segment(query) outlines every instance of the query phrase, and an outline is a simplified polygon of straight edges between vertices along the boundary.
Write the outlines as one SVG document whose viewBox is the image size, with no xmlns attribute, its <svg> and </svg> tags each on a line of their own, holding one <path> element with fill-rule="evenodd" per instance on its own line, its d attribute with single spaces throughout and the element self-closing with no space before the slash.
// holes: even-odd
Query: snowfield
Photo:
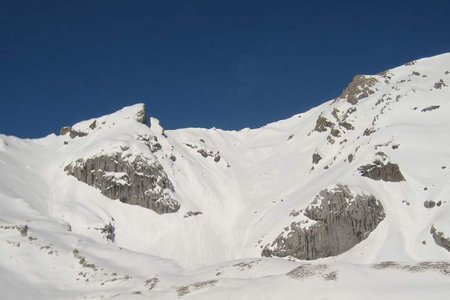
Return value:
<svg viewBox="0 0 450 300">
<path fill-rule="evenodd" d="M 449 299 L 450 290 L 450 53 L 415 61 L 376 75 L 356 77 L 342 95 L 302 114 L 255 129 L 243 129 L 239 131 L 193 128 L 165 131 L 155 118 L 146 118 L 144 104 L 137 104 L 108 115 L 74 124 L 65 134 L 30 140 L 0 134 L 0 288 L 3 299 L 350 299 Z M 331 190 L 339 184 L 347 186 L 353 194 L 373 195 L 384 208 L 384 218 L 357 244 L 342 254 L 310 260 L 301 260 L 294 257 L 261 257 L 264 249 L 276 250 L 275 239 L 295 236 L 292 224 L 303 224 L 304 229 L 316 226 L 322 221 L 306 217 L 306 208 L 320 205 L 312 202 L 323 189 Z M 103 179 L 93 179 L 98 188 L 89 185 L 68 174 L 66 167 L 72 165 L 82 167 L 86 159 L 112 155 L 130 163 L 138 160 L 160 171 L 153 193 L 160 196 L 155 206 L 179 204 L 177 212 L 163 213 L 104 195 L 116 186 L 131 186 L 129 175 L 123 171 L 98 170 Z M 377 173 L 376 169 L 386 165 L 399 167 L 381 171 Z"/>
</svg>

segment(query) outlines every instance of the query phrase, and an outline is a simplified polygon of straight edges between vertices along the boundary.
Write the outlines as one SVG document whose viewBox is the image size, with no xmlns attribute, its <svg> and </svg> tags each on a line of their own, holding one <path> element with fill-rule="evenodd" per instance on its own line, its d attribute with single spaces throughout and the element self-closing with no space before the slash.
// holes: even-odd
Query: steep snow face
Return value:
<svg viewBox="0 0 450 300">
<path fill-rule="evenodd" d="M 361 281 L 355 274 L 377 269 L 382 275 L 371 275 L 374 290 L 377 282 L 388 285 L 386 278 L 403 278 L 400 272 L 422 269 L 433 274 L 450 272 L 448 265 L 429 265 L 426 261 L 450 261 L 450 253 L 445 246 L 450 236 L 449 182 L 450 176 L 450 143 L 447 138 L 450 127 L 450 53 L 434 57 L 420 60 L 371 76 L 356 76 L 340 96 L 309 111 L 260 128 L 235 131 L 192 128 L 164 131 L 157 119 L 146 117 L 145 107 L 141 104 L 131 106 L 109 115 L 81 122 L 62 129 L 60 136 L 51 135 L 37 140 L 23 140 L 8 136 L 0 135 L 0 250 L 0 285 L 9 297 L 32 298 L 37 292 L 38 298 L 71 298 L 82 295 L 130 297 L 131 293 L 165 299 L 197 294 L 220 299 L 238 285 L 244 289 L 243 298 L 266 286 L 268 298 L 276 299 L 283 286 L 286 298 L 292 298 L 300 292 L 311 295 L 312 291 L 296 286 L 295 278 L 312 277 L 311 286 L 322 287 L 325 279 L 331 290 L 342 291 L 342 299 L 352 282 Z M 285 228 L 297 223 L 316 223 L 305 212 L 320 192 L 336 185 L 346 186 L 351 194 L 377 199 L 384 218 L 353 247 L 340 255 L 321 259 L 318 266 L 283 260 L 260 258 L 262 250 L 284 234 Z M 436 299 L 449 293 L 448 277 L 427 274 L 437 284 Z M 142 160 L 152 171 L 127 168 Z M 411 275 L 408 288 L 423 281 Z M 224 294 L 214 292 L 219 285 Z M 188 269 L 203 267 L 192 272 L 182 271 Z M 274 280 L 270 282 L 263 280 L 268 276 Z"/>
</svg>

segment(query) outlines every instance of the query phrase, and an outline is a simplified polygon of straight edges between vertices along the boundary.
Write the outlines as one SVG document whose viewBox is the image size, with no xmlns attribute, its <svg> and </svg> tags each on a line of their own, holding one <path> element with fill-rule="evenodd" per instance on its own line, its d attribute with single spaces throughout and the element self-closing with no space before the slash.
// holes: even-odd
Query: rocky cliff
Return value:
<svg viewBox="0 0 450 300">
<path fill-rule="evenodd" d="M 282 257 L 291 256 L 296 258 L 309 260 L 338 255 L 348 250 L 368 237 L 369 235 L 385 217 L 383 207 L 379 201 L 371 195 L 359 194 L 354 195 L 347 186 L 339 185 L 334 188 L 322 190 L 313 201 L 303 212 L 304 220 L 297 222 L 292 222 L 270 245 L 266 245 L 262 252 L 262 256 L 275 256 Z"/>
<path fill-rule="evenodd" d="M 122 202 L 134 205 L 137 205 L 151 209 L 159 214 L 175 212 L 181 207 L 176 200 L 172 198 L 171 193 L 175 191 L 172 183 L 160 164 L 156 162 L 150 162 L 142 156 L 138 156 L 130 161 L 121 153 L 116 153 L 112 155 L 104 155 L 96 156 L 86 159 L 79 159 L 65 167 L 65 171 L 79 180 L 89 185 L 99 189 L 104 195 L 112 199 L 118 199 Z"/>
</svg>

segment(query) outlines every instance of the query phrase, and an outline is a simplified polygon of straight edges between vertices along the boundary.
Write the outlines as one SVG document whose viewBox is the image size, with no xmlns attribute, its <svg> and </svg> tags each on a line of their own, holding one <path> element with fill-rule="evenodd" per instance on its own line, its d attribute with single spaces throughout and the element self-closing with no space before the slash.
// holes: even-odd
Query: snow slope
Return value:
<svg viewBox="0 0 450 300">
<path fill-rule="evenodd" d="M 164 131 L 157 119 L 151 118 L 148 126 L 138 121 L 142 118 L 143 104 L 134 105 L 109 115 L 77 123 L 71 127 L 85 136 L 51 135 L 41 139 L 25 140 L 0 134 L 0 285 L 4 299 L 141 298 L 162 299 L 193 298 L 216 299 L 297 299 L 299 294 L 308 299 L 419 299 L 427 296 L 436 299 L 447 299 L 450 288 L 450 252 L 436 244 L 430 232 L 432 225 L 446 237 L 450 237 L 450 144 L 448 132 L 450 128 L 450 53 L 420 60 L 371 76 L 370 93 L 353 104 L 343 98 L 333 99 L 309 111 L 260 128 L 235 131 L 192 128 Z M 374 195 L 384 206 L 386 217 L 367 239 L 341 255 L 306 262 L 290 258 L 261 258 L 261 251 L 292 223 L 303 218 L 290 213 L 306 208 L 320 191 L 338 184 L 346 184 L 354 191 Z M 174 186 L 173 196 L 180 204 L 179 212 L 160 215 L 151 210 L 109 199 L 98 190 L 65 173 L 64 167 L 78 159 L 125 151 L 130 159 L 140 155 L 151 161 L 160 163 Z M 358 168 L 377 159 L 398 163 L 405 180 L 400 182 L 376 181 L 360 175 Z M 106 239 L 100 229 L 111 222 L 115 229 L 114 243 Z M 161 149 L 152 152 L 141 137 L 155 137 Z M 334 127 L 316 131 L 319 117 L 332 122 Z M 424 200 L 441 204 L 426 209 Z M 315 152 L 322 158 L 315 164 L 311 158 Z M 202 212 L 189 217 L 189 212 Z"/>
</svg>

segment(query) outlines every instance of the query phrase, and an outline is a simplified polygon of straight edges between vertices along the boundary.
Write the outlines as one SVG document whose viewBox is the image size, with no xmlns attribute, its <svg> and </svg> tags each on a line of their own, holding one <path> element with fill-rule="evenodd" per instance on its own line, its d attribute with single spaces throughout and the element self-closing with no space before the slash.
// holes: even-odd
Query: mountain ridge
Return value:
<svg viewBox="0 0 450 300">
<path fill-rule="evenodd" d="M 164 130 L 155 118 L 147 118 L 144 104 L 136 104 L 112 114 L 76 123 L 56 134 L 32 141 L 0 135 L 0 169 L 5 179 L 0 185 L 0 239 L 10 258 L 4 254 L 0 267 L 12 275 L 26 273 L 23 290 L 37 289 L 42 284 L 48 286 L 48 297 L 55 298 L 94 294 L 127 298 L 134 289 L 139 289 L 140 295 L 168 299 L 186 296 L 225 299 L 236 283 L 246 290 L 238 298 L 253 298 L 258 282 L 267 276 L 286 289 L 284 296 L 292 299 L 298 291 L 309 292 L 308 288 L 292 285 L 292 278 L 307 278 L 312 286 L 324 284 L 340 291 L 343 300 L 349 292 L 345 284 L 354 280 L 365 286 L 371 285 L 354 277 L 359 272 L 383 272 L 392 278 L 419 268 L 441 285 L 437 296 L 447 294 L 450 253 L 446 247 L 450 233 L 450 211 L 448 207 L 450 146 L 446 139 L 450 125 L 447 117 L 450 112 L 450 53 L 419 60 L 374 75 L 356 76 L 340 96 L 308 111 L 259 128 L 234 131 L 194 128 Z M 419 275 L 412 275 L 406 284 L 426 287 L 429 282 Z M 51 281 L 64 283 L 72 291 L 63 293 Z M 31 257 L 42 259 L 42 263 L 23 264 Z M 298 254 L 306 241 L 309 256 Z M 247 288 L 241 286 L 242 275 L 252 283 Z M 177 202 L 177 209 L 166 210 L 162 206 Z M 280 288 L 267 293 L 276 300 Z M 376 284 L 384 281 L 376 275 L 370 275 Z M 35 274 L 38 269 L 46 270 L 42 278 Z M 12 297 L 20 295 L 5 285 Z M 313 259 L 308 264 L 296 258 Z M 26 237 L 20 234 L 26 224 Z M 268 255 L 286 258 L 260 258 Z M 133 262 L 126 264 L 121 255 Z M 4 280 L 17 286 L 16 280 Z"/>
</svg>

